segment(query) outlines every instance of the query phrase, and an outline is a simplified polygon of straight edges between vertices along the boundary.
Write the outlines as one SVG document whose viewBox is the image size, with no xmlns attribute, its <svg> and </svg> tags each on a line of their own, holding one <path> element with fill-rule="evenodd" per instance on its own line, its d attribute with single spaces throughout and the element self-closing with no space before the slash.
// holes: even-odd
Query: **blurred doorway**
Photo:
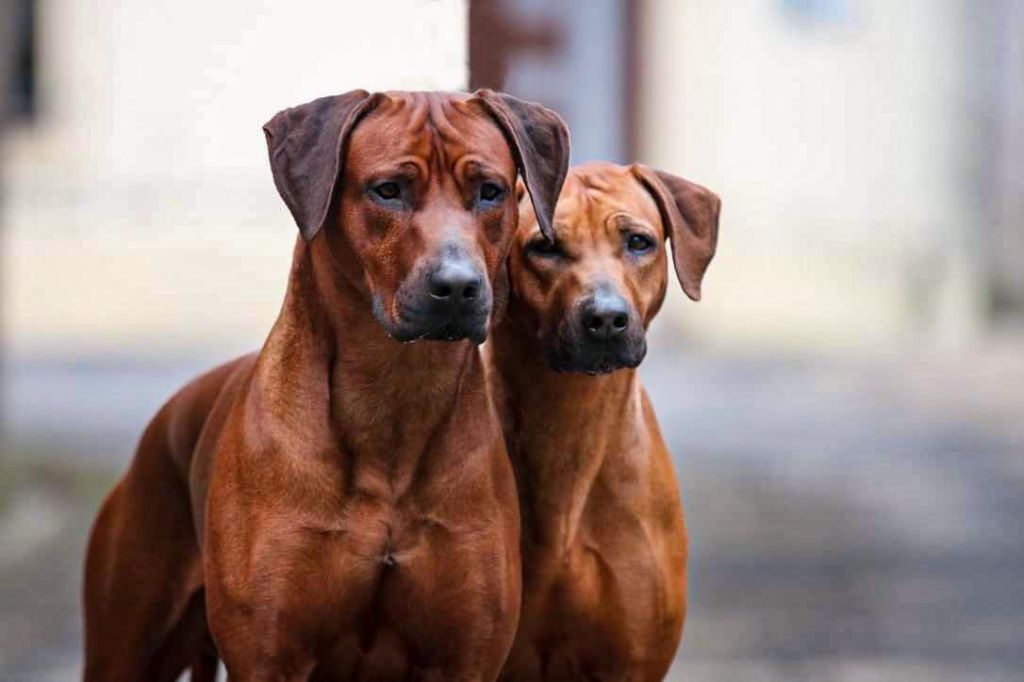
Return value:
<svg viewBox="0 0 1024 682">
<path fill-rule="evenodd" d="M 3 93 L 0 97 L 0 122 L 28 118 L 35 113 L 36 103 L 35 26 L 36 9 L 34 0 L 15 0 L 0 4 L 0 84 L 3 88 Z"/>
<path fill-rule="evenodd" d="M 978 8 L 971 16 L 972 41 L 977 47 L 972 53 L 968 68 L 974 115 L 983 122 L 978 128 L 981 143 L 977 158 L 982 211 L 987 229 L 979 235 L 983 262 L 988 282 L 991 310 L 996 321 L 1011 318 L 1019 321 L 1024 318 L 1024 177 L 1020 170 L 1024 156 L 1024 17 L 1024 3 L 1000 0 Z"/>
<path fill-rule="evenodd" d="M 572 131 L 573 163 L 601 159 L 622 162 L 633 161 L 636 148 L 635 107 L 638 70 L 635 47 L 639 3 L 622 0 L 565 0 L 555 3 L 538 0 L 470 0 L 470 88 L 488 87 L 503 90 L 520 97 L 541 102 L 555 109 L 565 117 Z"/>
</svg>

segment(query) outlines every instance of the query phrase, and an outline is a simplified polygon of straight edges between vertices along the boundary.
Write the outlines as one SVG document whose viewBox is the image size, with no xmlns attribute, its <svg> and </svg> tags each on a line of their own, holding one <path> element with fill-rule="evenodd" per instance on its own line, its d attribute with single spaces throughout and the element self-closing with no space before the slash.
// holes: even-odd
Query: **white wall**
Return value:
<svg viewBox="0 0 1024 682">
<path fill-rule="evenodd" d="M 129 353 L 251 348 L 260 344 L 279 307 L 296 229 L 272 185 L 261 125 L 281 108 L 350 89 L 464 89 L 467 78 L 466 0 L 395 0 L 330 3 L 290 0 L 153 3 L 118 0 L 97 3 L 40 1 L 41 117 L 34 125 L 9 132 L 3 152 L 2 332 L 6 349 L 18 353 Z"/>
<path fill-rule="evenodd" d="M 980 317 L 974 262 L 972 187 L 966 167 L 972 122 L 968 120 L 963 55 L 969 49 L 957 0 L 833 0 L 816 4 L 839 12 L 816 23 L 793 18 L 780 0 L 740 0 L 720 3 L 650 0 L 644 23 L 644 73 L 641 156 L 650 163 L 709 185 L 724 197 L 721 248 L 706 285 L 703 303 L 674 311 L 690 333 L 709 342 L 851 349 L 883 348 L 908 342 L 955 343 L 971 336 Z"/>
</svg>

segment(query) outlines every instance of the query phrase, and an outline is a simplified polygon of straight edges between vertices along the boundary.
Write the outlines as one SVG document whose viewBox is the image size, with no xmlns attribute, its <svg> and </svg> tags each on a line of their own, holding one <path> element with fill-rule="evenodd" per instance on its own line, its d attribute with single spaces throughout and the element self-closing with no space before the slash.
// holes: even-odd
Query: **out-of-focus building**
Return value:
<svg viewBox="0 0 1024 682">
<path fill-rule="evenodd" d="M 696 331 L 711 340 L 778 341 L 849 348 L 912 344 L 926 347 L 970 341 L 986 324 L 985 240 L 996 236 L 987 226 L 976 175 L 978 151 L 986 142 L 971 57 L 984 38 L 972 33 L 972 3 L 919 1 L 894 3 L 877 0 L 777 0 L 773 2 L 703 3 L 652 2 L 643 23 L 646 31 L 641 154 L 654 164 L 680 168 L 718 188 L 726 199 L 722 249 L 707 302 L 689 314 Z"/>
<path fill-rule="evenodd" d="M 12 119 L 3 141 L 2 330 L 7 353 L 82 356 L 249 349 L 259 345 L 279 307 L 296 230 L 271 181 L 261 127 L 278 109 L 349 89 L 462 89 L 466 79 L 466 5 L 464 0 L 386 0 L 370 3 L 323 3 L 286 0 L 161 3 L 19 0 L 4 6 L 17 16 L 32 15 L 35 21 L 3 22 L 19 41 L 33 46 L 34 68 L 18 77 L 30 80 L 32 97 Z"/>
<path fill-rule="evenodd" d="M 294 232 L 269 178 L 260 125 L 281 107 L 350 88 L 448 88 L 490 85 L 548 103 L 565 114 L 573 130 L 574 159 L 640 160 L 705 184 L 724 196 L 722 240 L 701 305 L 688 305 L 676 294 L 668 313 L 686 337 L 710 345 L 872 352 L 900 347 L 956 347 L 984 335 L 1004 316 L 1024 309 L 1024 191 L 1017 169 L 1024 158 L 1020 3 L 1004 0 L 979 6 L 962 0 L 745 0 L 727 3 L 608 0 L 421 0 L 327 6 L 284 2 L 146 5 L 118 1 L 95 6 L 46 0 L 6 3 L 7 63 L 19 73 L 4 102 L 11 112 L 3 148 L 3 331 L 6 350 L 19 354 L 162 353 L 196 348 L 238 350 L 259 342 L 277 308 Z"/>
<path fill-rule="evenodd" d="M 544 3 L 537 0 L 475 0 L 472 11 L 480 26 L 495 22 L 515 39 L 495 44 L 475 24 L 471 33 L 471 74 L 521 94 L 550 100 L 564 110 L 573 130 L 576 161 L 597 158 L 645 162 L 705 184 L 723 195 L 722 238 L 701 305 L 684 307 L 679 295 L 671 312 L 686 336 L 714 345 L 869 352 L 910 347 L 929 349 L 959 347 L 990 331 L 999 314 L 1020 310 L 1024 295 L 1024 201 L 1017 169 L 1023 163 L 1021 33 L 1024 29 L 1020 3 L 917 0 L 895 3 L 878 0 L 746 0 L 725 3 L 605 0 Z"/>
</svg>

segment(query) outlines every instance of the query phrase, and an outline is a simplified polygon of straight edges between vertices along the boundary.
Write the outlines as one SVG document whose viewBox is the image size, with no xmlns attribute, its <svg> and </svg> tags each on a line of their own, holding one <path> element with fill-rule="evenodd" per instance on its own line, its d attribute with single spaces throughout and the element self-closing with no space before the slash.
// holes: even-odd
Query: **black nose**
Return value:
<svg viewBox="0 0 1024 682">
<path fill-rule="evenodd" d="M 629 320 L 629 308 L 627 302 L 620 296 L 616 294 L 599 294 L 583 306 L 581 311 L 583 327 L 587 335 L 596 339 L 609 339 L 619 336 L 626 330 Z"/>
<path fill-rule="evenodd" d="M 431 297 L 439 301 L 446 301 L 452 303 L 467 302 L 475 300 L 480 294 L 482 286 L 482 277 L 475 267 L 465 259 L 451 259 L 443 262 L 432 272 L 429 278 L 429 290 Z"/>
</svg>

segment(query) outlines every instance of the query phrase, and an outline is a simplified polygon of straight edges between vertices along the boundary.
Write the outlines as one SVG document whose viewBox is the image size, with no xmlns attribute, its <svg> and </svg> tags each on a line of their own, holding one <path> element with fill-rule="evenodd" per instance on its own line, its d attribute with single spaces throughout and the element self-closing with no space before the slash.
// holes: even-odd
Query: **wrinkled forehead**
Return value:
<svg viewBox="0 0 1024 682">
<path fill-rule="evenodd" d="M 661 233 L 662 229 L 660 215 L 654 200 L 633 174 L 629 167 L 600 163 L 577 166 L 570 170 L 556 209 L 555 224 L 560 238 L 567 239 L 589 235 L 618 232 L 619 223 L 642 222 Z"/>
<path fill-rule="evenodd" d="M 391 161 L 403 157 L 419 157 L 431 167 L 453 169 L 456 163 L 471 160 L 481 163 L 514 180 L 515 166 L 513 156 L 502 132 L 480 104 L 464 95 L 426 92 L 389 92 L 382 95 L 382 100 L 356 127 L 351 136 L 347 162 L 363 168 L 387 164 Z"/>
</svg>

